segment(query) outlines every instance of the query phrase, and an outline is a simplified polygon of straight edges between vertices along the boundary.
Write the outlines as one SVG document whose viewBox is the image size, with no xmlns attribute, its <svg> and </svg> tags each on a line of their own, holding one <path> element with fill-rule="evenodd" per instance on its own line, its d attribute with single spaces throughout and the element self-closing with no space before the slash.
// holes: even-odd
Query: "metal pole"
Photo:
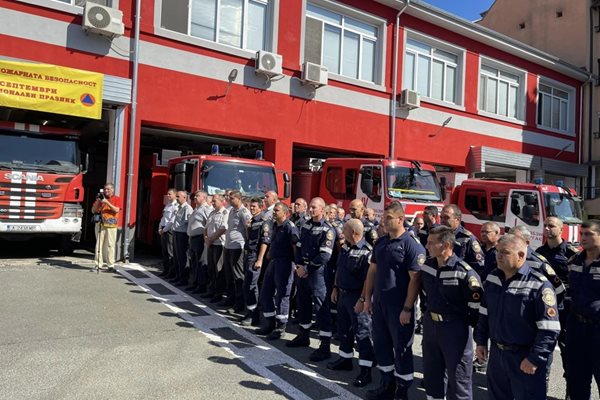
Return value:
<svg viewBox="0 0 600 400">
<path fill-rule="evenodd" d="M 394 46 L 393 65 L 392 88 L 392 96 L 390 104 L 391 108 L 390 137 L 390 149 L 389 158 L 393 159 L 395 156 L 395 144 L 396 122 L 396 110 L 397 88 L 398 60 L 399 34 L 399 28 L 400 16 L 408 7 L 410 3 L 410 0 L 406 0 L 404 6 L 397 14 L 395 23 Z"/>
<path fill-rule="evenodd" d="M 132 82 L 132 95 L 130 128 L 128 144 L 129 149 L 128 156 L 127 183 L 127 201 L 125 211 L 125 234 L 124 247 L 123 251 L 125 262 L 128 262 L 130 257 L 129 251 L 130 243 L 130 228 L 131 210 L 133 206 L 132 201 L 132 196 L 134 180 L 134 172 L 135 163 L 134 161 L 135 151 L 137 116 L 138 70 L 139 64 L 139 44 L 141 13 L 141 0 L 136 0 L 135 22 L 134 33 L 133 71 Z"/>
</svg>

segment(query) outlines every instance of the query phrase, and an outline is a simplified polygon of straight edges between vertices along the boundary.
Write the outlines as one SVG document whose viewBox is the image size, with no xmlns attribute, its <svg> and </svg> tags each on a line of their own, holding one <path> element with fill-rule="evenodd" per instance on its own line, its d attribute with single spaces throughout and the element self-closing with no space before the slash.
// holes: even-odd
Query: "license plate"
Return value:
<svg viewBox="0 0 600 400">
<path fill-rule="evenodd" d="M 38 227 L 37 225 L 7 225 L 7 231 L 22 231 L 27 232 L 32 231 L 36 231 Z"/>
</svg>

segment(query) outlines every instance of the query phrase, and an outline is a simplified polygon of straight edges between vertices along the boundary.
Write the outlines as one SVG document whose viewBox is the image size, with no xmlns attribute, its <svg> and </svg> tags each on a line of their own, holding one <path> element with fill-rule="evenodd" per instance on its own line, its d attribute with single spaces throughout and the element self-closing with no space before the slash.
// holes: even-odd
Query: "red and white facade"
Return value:
<svg viewBox="0 0 600 400">
<path fill-rule="evenodd" d="M 68 66 L 105 74 L 104 103 L 110 115 L 107 180 L 115 181 L 118 195 L 125 198 L 129 172 L 138 177 L 143 136 L 150 132 L 165 135 L 186 132 L 186 139 L 216 137 L 262 143 L 265 159 L 274 162 L 278 170 L 291 172 L 298 149 L 305 154 L 315 151 L 374 157 L 391 156 L 397 158 L 419 160 L 437 166 L 441 171 L 473 174 L 510 173 L 518 180 L 563 179 L 568 186 L 582 185 L 587 169 L 579 164 L 581 157 L 580 94 L 587 74 L 544 53 L 423 4 L 393 0 L 239 0 L 241 15 L 233 16 L 221 10 L 212 29 L 206 26 L 207 6 L 224 7 L 223 0 L 189 0 L 189 8 L 184 0 L 141 0 L 138 82 L 132 82 L 136 0 L 108 0 L 103 3 L 120 9 L 124 14 L 125 36 L 110 40 L 86 33 L 80 28 L 82 8 L 73 0 L 0 0 L 0 58 Z M 269 80 L 254 71 L 256 49 L 250 43 L 262 43 L 262 50 L 282 55 L 282 75 Z M 328 85 L 314 90 L 300 80 L 303 62 L 314 61 L 330 66 Z M 412 110 L 398 109 L 392 124 L 394 82 L 398 93 L 407 87 L 422 93 L 420 107 Z M 132 197 L 123 201 L 131 207 L 129 226 L 135 226 L 139 180 L 133 178 Z M 135 134 L 130 136 L 131 87 L 137 87 Z M 128 172 L 130 145 L 134 148 L 133 170 Z M 231 22 L 244 21 L 238 30 Z M 202 39 L 217 34 L 218 39 Z"/>
</svg>

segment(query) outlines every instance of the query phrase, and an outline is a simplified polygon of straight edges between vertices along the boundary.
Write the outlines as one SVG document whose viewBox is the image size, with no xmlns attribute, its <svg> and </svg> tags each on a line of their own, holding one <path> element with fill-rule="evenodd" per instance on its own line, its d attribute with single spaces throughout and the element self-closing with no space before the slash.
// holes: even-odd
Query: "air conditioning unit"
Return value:
<svg viewBox="0 0 600 400">
<path fill-rule="evenodd" d="M 398 106 L 409 110 L 421 107 L 420 106 L 420 98 L 418 92 L 407 89 L 403 89 L 401 93 L 399 102 Z"/>
<path fill-rule="evenodd" d="M 104 6 L 88 1 L 85 4 L 83 18 L 83 22 L 82 26 L 85 31 L 94 33 L 113 38 L 124 35 L 123 13 L 119 10 L 114 8 Z"/>
<path fill-rule="evenodd" d="M 257 52 L 256 58 L 255 71 L 257 73 L 263 74 L 269 77 L 275 76 L 282 75 L 282 56 L 280 55 L 260 50 L 262 51 Z"/>
<path fill-rule="evenodd" d="M 328 70 L 325 66 L 313 63 L 307 61 L 304 64 L 301 78 L 304 83 L 312 85 L 316 87 L 324 86 L 328 84 Z"/>
</svg>

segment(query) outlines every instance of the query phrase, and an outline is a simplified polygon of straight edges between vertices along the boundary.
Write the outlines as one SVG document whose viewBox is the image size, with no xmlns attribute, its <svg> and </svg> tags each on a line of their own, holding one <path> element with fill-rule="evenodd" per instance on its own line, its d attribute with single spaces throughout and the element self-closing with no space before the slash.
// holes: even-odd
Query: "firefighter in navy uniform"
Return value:
<svg viewBox="0 0 600 400">
<path fill-rule="evenodd" d="M 337 304 L 338 316 L 338 331 L 340 339 L 339 358 L 335 361 L 327 364 L 327 368 L 333 370 L 353 370 L 352 362 L 355 338 L 358 345 L 360 373 L 353 382 L 353 386 L 362 387 L 371 382 L 371 370 L 374 360 L 374 353 L 371 338 L 371 318 L 369 314 L 363 312 L 356 314 L 354 308 L 360 297 L 369 266 L 372 248 L 363 238 L 363 224 L 359 219 L 351 218 L 344 226 L 344 236 L 347 242 L 343 245 L 338 259 L 335 283 L 331 297 L 332 303 Z"/>
<path fill-rule="evenodd" d="M 280 338 L 285 331 L 289 313 L 289 299 L 293 277 L 294 248 L 299 239 L 297 228 L 287 217 L 289 209 L 284 203 L 278 202 L 273 206 L 272 220 L 265 222 L 262 227 L 262 239 L 265 244 L 270 246 L 268 253 L 269 263 L 264 274 L 264 278 L 259 300 L 265 321 L 264 325 L 255 332 L 260 335 L 267 335 L 267 340 L 275 340 Z"/>
<path fill-rule="evenodd" d="M 520 237 L 526 241 L 527 245 L 527 251 L 526 260 L 531 262 L 531 266 L 546 277 L 553 286 L 557 297 L 557 302 L 559 310 L 561 309 L 566 292 L 564 284 L 554 270 L 545 257 L 536 252 L 529 246 L 531 238 L 531 233 L 525 225 L 518 225 L 510 229 L 509 233 L 513 234 Z"/>
<path fill-rule="evenodd" d="M 437 220 L 439 213 L 437 206 L 426 206 L 423 210 L 423 218 L 424 224 L 423 228 L 418 231 L 417 235 L 422 245 L 424 246 L 427 244 L 427 240 L 430 230 L 438 226 Z"/>
<path fill-rule="evenodd" d="M 267 221 L 261 209 L 262 201 L 259 197 L 254 197 L 250 199 L 249 210 L 252 216 L 249 224 L 246 230 L 244 250 L 244 266 L 245 276 L 243 286 L 244 300 L 247 311 L 241 318 L 240 321 L 243 325 L 251 324 L 255 326 L 260 322 L 260 314 L 257 306 L 259 297 L 258 280 L 266 251 L 267 245 L 263 239 L 263 225 Z"/>
<path fill-rule="evenodd" d="M 324 273 L 326 265 L 332 255 L 335 237 L 335 230 L 324 218 L 325 201 L 321 198 L 317 197 L 311 200 L 309 210 L 312 219 L 303 226 L 300 235 L 300 240 L 297 244 L 296 253 L 296 275 L 295 280 L 297 287 L 297 318 L 299 323 L 300 331 L 296 337 L 285 345 L 289 347 L 307 347 L 310 343 L 309 333 L 312 323 L 313 309 L 316 314 L 316 321 L 319 331 L 320 347 L 310 355 L 311 361 L 318 361 L 330 358 L 331 327 L 330 312 L 325 301 L 326 289 Z"/>
<path fill-rule="evenodd" d="M 480 244 L 476 237 L 469 231 L 464 228 L 461 224 L 462 213 L 457 205 L 453 204 L 444 206 L 440 215 L 441 224 L 452 228 L 456 237 L 456 241 L 454 249 L 454 254 L 470 265 L 478 274 L 482 273 L 484 266 L 484 255 Z"/>
<path fill-rule="evenodd" d="M 567 324 L 566 349 L 567 367 L 568 373 L 567 377 L 569 392 L 571 400 L 590 400 L 592 376 L 595 380 L 597 385 L 600 389 L 600 220 L 591 219 L 581 224 L 580 236 L 582 251 L 571 258 L 568 262 L 571 307 Z"/>
<path fill-rule="evenodd" d="M 455 238 L 452 228 L 440 226 L 429 231 L 427 247 L 430 255 L 421 271 L 422 287 L 427 296 L 427 311 L 423 318 L 423 357 L 426 394 L 428 398 L 445 398 L 449 400 L 472 399 L 473 349 L 472 326 L 476 325 L 480 302 L 483 292 L 480 278 L 473 268 L 453 254 Z M 447 380 L 447 393 L 445 387 L 445 380 Z"/>
<path fill-rule="evenodd" d="M 385 227 L 387 234 L 378 239 L 373 250 L 371 262 L 361 297 L 355 308 L 356 312 L 372 313 L 373 341 L 377 366 L 381 373 L 381 381 L 378 387 L 367 392 L 367 399 L 407 399 L 408 389 L 412 383 L 414 374 L 412 348 L 415 323 L 414 314 L 414 304 L 420 289 L 420 278 L 419 271 L 425 260 L 425 250 L 417 239 L 404 229 L 404 210 L 399 202 L 395 201 L 386 206 L 381 224 Z"/>
<path fill-rule="evenodd" d="M 536 253 L 544 257 L 552 267 L 565 286 L 565 297 L 562 303 L 562 308 L 559 304 L 559 317 L 561 324 L 561 332 L 558 339 L 558 345 L 560 349 L 563 368 L 564 372 L 563 376 L 567 378 L 566 339 L 566 329 L 571 300 L 569 294 L 570 292 L 568 282 L 568 260 L 580 251 L 578 248 L 567 243 L 562 237 L 563 222 L 558 217 L 547 217 L 544 223 L 544 235 L 547 243 L 536 249 Z M 567 394 L 569 389 L 567 384 Z"/>
<path fill-rule="evenodd" d="M 350 217 L 360 220 L 362 222 L 364 229 L 363 228 L 364 236 L 365 240 L 372 246 L 373 246 L 378 237 L 377 230 L 377 226 L 374 221 L 369 220 L 365 214 L 366 210 L 361 200 L 355 199 L 350 202 L 349 207 L 349 211 Z"/>
<path fill-rule="evenodd" d="M 527 245 L 523 239 L 515 235 L 507 234 L 501 238 L 497 246 L 497 258 L 498 268 L 489 274 L 485 283 L 478 324 L 474 336 L 477 344 L 476 353 L 478 358 L 484 360 L 488 358 L 488 339 L 491 339 L 487 376 L 487 385 L 491 398 L 499 400 L 545 400 L 547 388 L 546 375 L 548 364 L 548 359 L 556 344 L 560 329 L 557 306 L 557 299 L 551 284 L 542 274 L 534 270 L 526 259 Z"/>
<path fill-rule="evenodd" d="M 330 206 L 325 206 L 325 219 L 331 224 L 335 231 L 335 237 L 332 255 L 326 265 L 325 270 L 325 276 L 326 292 L 325 303 L 330 312 L 332 338 L 337 334 L 337 309 L 331 302 L 331 295 L 334 284 L 337 266 L 337 261 L 341 247 L 344 243 L 343 224 L 337 217 L 337 213 L 335 209 Z"/>
</svg>

